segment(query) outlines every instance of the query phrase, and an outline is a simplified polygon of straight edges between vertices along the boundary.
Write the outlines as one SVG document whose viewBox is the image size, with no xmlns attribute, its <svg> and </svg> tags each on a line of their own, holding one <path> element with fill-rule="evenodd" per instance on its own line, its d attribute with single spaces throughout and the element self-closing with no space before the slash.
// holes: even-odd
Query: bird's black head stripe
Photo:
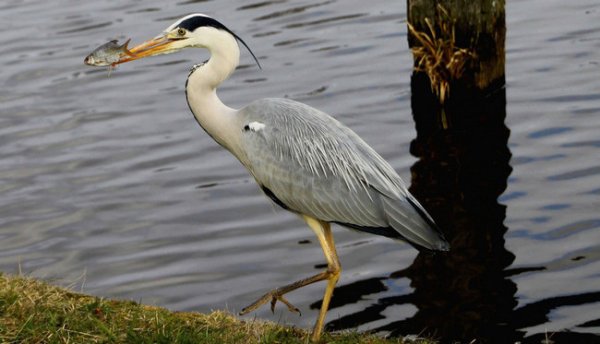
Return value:
<svg viewBox="0 0 600 344">
<path fill-rule="evenodd" d="M 246 43 L 238 36 L 232 31 L 218 21 L 210 17 L 200 15 L 196 15 L 182 21 L 177 27 L 183 28 L 191 32 L 195 30 L 200 27 L 211 27 L 222 30 L 226 31 L 232 35 L 246 47 L 256 62 L 259 68 L 263 69 L 252 51 Z"/>
<path fill-rule="evenodd" d="M 185 29 L 189 31 L 193 31 L 199 27 L 212 27 L 224 30 L 228 32 L 233 33 L 222 24 L 216 20 L 212 18 L 204 16 L 197 15 L 182 21 L 178 26 Z"/>
</svg>

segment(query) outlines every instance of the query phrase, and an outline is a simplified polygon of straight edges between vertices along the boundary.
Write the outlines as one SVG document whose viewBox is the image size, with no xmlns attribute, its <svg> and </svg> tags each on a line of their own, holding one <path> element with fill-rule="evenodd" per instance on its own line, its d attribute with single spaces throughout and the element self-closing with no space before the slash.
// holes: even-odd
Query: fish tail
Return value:
<svg viewBox="0 0 600 344">
<path fill-rule="evenodd" d="M 128 45 L 131 40 L 131 38 L 130 38 L 120 47 L 122 47 L 125 54 L 131 57 L 135 57 L 135 53 L 134 55 L 128 48 Z"/>
</svg>

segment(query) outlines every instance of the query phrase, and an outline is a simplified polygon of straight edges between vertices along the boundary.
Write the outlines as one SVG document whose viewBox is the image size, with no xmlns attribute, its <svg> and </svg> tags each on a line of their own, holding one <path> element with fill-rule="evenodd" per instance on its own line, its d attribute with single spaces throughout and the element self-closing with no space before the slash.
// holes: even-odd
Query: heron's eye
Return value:
<svg viewBox="0 0 600 344">
<path fill-rule="evenodd" d="M 186 34 L 186 30 L 182 28 L 180 28 L 177 30 L 177 34 L 181 37 L 185 36 Z"/>
</svg>

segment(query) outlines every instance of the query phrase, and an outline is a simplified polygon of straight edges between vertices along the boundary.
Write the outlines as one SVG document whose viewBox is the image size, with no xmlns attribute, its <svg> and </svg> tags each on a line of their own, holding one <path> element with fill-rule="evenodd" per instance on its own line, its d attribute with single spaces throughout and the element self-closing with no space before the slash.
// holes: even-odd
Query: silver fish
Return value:
<svg viewBox="0 0 600 344">
<path fill-rule="evenodd" d="M 131 39 L 128 39 L 123 45 L 119 45 L 117 40 L 113 40 L 109 42 L 104 44 L 97 48 L 84 59 L 84 63 L 87 65 L 96 66 L 109 66 L 114 67 L 114 65 L 124 54 L 132 57 L 136 56 L 128 50 L 128 45 Z"/>
</svg>

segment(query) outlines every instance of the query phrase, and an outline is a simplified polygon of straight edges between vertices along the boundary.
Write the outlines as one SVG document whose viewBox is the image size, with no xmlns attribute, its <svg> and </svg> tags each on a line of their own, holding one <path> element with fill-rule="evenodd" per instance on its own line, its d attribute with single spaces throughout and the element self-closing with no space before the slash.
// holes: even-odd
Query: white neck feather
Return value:
<svg viewBox="0 0 600 344">
<path fill-rule="evenodd" d="M 189 106 L 198 122 L 213 139 L 226 148 L 235 153 L 238 144 L 235 133 L 237 126 L 236 115 L 238 111 L 225 105 L 218 97 L 216 91 L 217 87 L 234 72 L 239 63 L 240 52 L 236 39 L 228 33 L 217 29 L 210 31 L 210 35 L 204 36 L 203 46 L 209 50 L 211 56 L 208 62 L 194 71 L 189 75 L 186 87 L 186 93 Z"/>
</svg>

